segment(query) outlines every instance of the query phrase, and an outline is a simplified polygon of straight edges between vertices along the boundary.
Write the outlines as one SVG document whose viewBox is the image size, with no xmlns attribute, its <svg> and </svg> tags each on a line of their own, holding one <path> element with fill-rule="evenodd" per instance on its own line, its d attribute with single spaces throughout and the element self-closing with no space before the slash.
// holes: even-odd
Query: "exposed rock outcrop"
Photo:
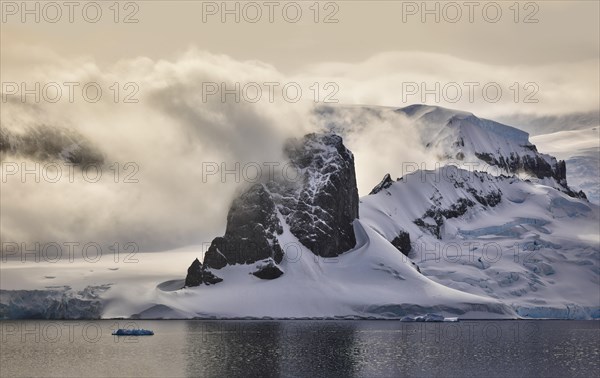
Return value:
<svg viewBox="0 0 600 378">
<path fill-rule="evenodd" d="M 334 134 L 309 134 L 299 140 L 289 141 L 285 146 L 284 151 L 289 160 L 289 167 L 296 171 L 296 175 L 253 185 L 234 200 L 228 214 L 225 235 L 214 239 L 205 255 L 203 266 L 197 259 L 189 268 L 185 286 L 215 283 L 221 280 L 215 276 L 207 276 L 208 269 L 220 269 L 228 265 L 251 264 L 267 259 L 271 263 L 259 266 L 253 275 L 265 279 L 275 279 L 284 273 L 278 266 L 284 256 L 277 237 L 283 232 L 282 218 L 292 233 L 301 243 L 315 254 L 322 257 L 334 257 L 354 247 L 356 241 L 352 223 L 358 216 L 358 193 L 352 153 L 343 145 L 342 138 Z"/>
<path fill-rule="evenodd" d="M 442 206 L 443 198 L 440 192 L 436 189 L 433 196 L 430 199 L 433 204 L 430 208 L 426 210 L 422 216 L 412 221 L 419 227 L 440 239 L 442 238 L 442 229 L 447 219 L 457 218 L 463 216 L 472 208 L 479 205 L 485 208 L 491 208 L 497 206 L 502 200 L 502 191 L 494 185 L 494 182 L 501 180 L 512 180 L 506 176 L 494 177 L 485 173 L 473 172 L 473 178 L 478 181 L 489 183 L 484 189 L 475 189 L 472 185 L 471 178 L 461 178 L 460 175 L 447 175 L 446 179 L 452 181 L 454 188 L 459 189 L 458 193 L 461 193 L 461 197 L 457 198 L 451 205 Z"/>
<path fill-rule="evenodd" d="M 386 174 L 380 183 L 373 188 L 369 194 L 369 195 L 373 195 L 378 193 L 383 190 L 388 188 L 393 184 L 393 180 L 391 178 L 390 174 Z"/>
<path fill-rule="evenodd" d="M 302 175 L 293 186 L 288 186 L 283 190 L 278 207 L 290 227 L 290 231 L 298 238 L 300 242 L 318 256 L 325 257 L 334 257 L 354 247 L 356 242 L 352 222 L 358 218 L 358 207 L 359 201 L 353 155 L 344 145 L 340 136 L 333 134 L 309 134 L 300 140 L 288 142 L 285 151 L 293 165 Z M 282 185 L 276 185 L 279 189 Z"/>
<path fill-rule="evenodd" d="M 188 270 L 185 282 L 185 287 L 190 287 L 199 286 L 200 284 L 204 284 L 208 285 L 215 284 L 222 281 L 222 279 L 216 276 L 204 266 L 202 264 L 198 259 L 195 259 L 191 266 L 188 269 Z"/>
<path fill-rule="evenodd" d="M 538 152 L 536 146 L 529 141 L 529 134 L 519 129 L 490 120 L 480 118 L 470 113 L 446 109 L 440 107 L 421 105 L 414 105 L 399 109 L 398 113 L 403 113 L 418 123 L 423 141 L 427 147 L 444 159 L 457 160 L 478 171 L 504 171 L 505 173 L 528 177 L 538 180 L 542 180 L 544 185 L 552 186 L 574 198 L 587 198 L 583 192 L 575 192 L 568 186 L 566 176 L 566 164 L 552 156 Z"/>
<path fill-rule="evenodd" d="M 283 259 L 283 251 L 275 235 L 282 234 L 282 227 L 277 215 L 274 201 L 270 193 L 263 184 L 255 184 L 233 201 L 228 214 L 225 236 L 214 239 L 205 256 L 204 265 L 209 268 L 220 269 L 227 265 L 242 264 L 248 264 L 271 257 L 278 263 Z"/>
<path fill-rule="evenodd" d="M 257 266 L 257 270 L 251 274 L 259 278 L 268 280 L 275 279 L 283 275 L 283 271 L 278 267 L 272 259 L 269 259 L 265 264 L 261 264 Z"/>
<path fill-rule="evenodd" d="M 409 233 L 405 231 L 400 231 L 400 232 L 391 242 L 394 247 L 395 247 L 406 256 L 408 256 L 408 255 L 412 249 L 410 237 Z"/>
</svg>

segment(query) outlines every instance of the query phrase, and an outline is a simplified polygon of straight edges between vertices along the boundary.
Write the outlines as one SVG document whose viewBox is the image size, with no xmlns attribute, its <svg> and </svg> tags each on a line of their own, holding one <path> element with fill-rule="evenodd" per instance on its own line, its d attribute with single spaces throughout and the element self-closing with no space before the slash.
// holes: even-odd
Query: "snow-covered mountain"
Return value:
<svg viewBox="0 0 600 378">
<path fill-rule="evenodd" d="M 528 132 L 497 122 L 478 117 L 472 113 L 435 106 L 421 105 L 417 104 L 401 108 L 358 106 L 321 106 L 315 112 L 322 127 L 351 139 L 359 138 L 367 130 L 380 127 L 384 124 L 390 125 L 398 141 L 405 140 L 408 134 L 416 133 L 427 154 L 442 165 L 451 163 L 465 169 L 483 171 L 496 175 L 518 175 L 522 178 L 556 188 L 576 198 L 586 198 L 586 192 L 571 188 L 567 183 L 566 162 L 546 153 L 545 149 L 539 150 L 530 140 Z M 400 175 L 406 173 L 397 168 L 398 173 L 391 171 L 392 175 Z M 588 177 L 596 176 L 593 171 L 588 171 Z"/>
<path fill-rule="evenodd" d="M 498 299 L 514 308 L 521 316 L 544 317 L 600 317 L 600 294 L 599 290 L 600 258 L 598 244 L 599 207 L 584 200 L 571 197 L 550 187 L 521 180 L 516 177 L 496 176 L 480 172 L 471 172 L 451 166 L 447 166 L 435 171 L 418 171 L 391 183 L 387 175 L 383 181 L 388 183 L 362 199 L 360 208 L 361 220 L 392 243 L 408 233 L 410 239 L 409 258 L 418 265 L 423 274 L 446 286 L 471 293 Z"/>
<path fill-rule="evenodd" d="M 512 309 L 493 299 L 468 294 L 446 288 L 423 276 L 415 265 L 382 237 L 358 219 L 358 198 L 352 153 L 343 145 L 341 137 L 333 134 L 309 134 L 301 140 L 290 142 L 284 150 L 301 178 L 297 180 L 275 180 L 251 186 L 234 201 L 230 209 L 225 235 L 214 239 L 202 263 L 195 259 L 188 271 L 185 290 L 174 295 L 185 295 L 187 301 L 167 304 L 178 314 L 184 313 L 193 316 L 260 317 L 399 317 L 434 311 L 444 313 L 476 316 L 482 312 L 489 312 L 491 316 L 513 316 Z M 247 304 L 240 306 L 240 300 Z"/>
<path fill-rule="evenodd" d="M 529 134 L 513 127 L 489 120 L 479 118 L 470 113 L 455 111 L 439 107 L 419 105 L 414 105 L 396 110 L 405 114 L 412 120 L 418 123 L 423 140 L 427 146 L 440 155 L 440 160 L 453 160 L 459 164 L 470 163 L 474 170 L 485 171 L 492 171 L 484 165 L 496 167 L 504 174 L 518 174 L 556 188 L 574 197 L 585 198 L 585 193 L 572 191 L 567 184 L 566 175 L 566 166 L 564 161 L 558 161 L 555 157 L 538 152 L 537 147 L 529 141 Z"/>
<path fill-rule="evenodd" d="M 360 202 L 360 219 L 354 224 L 371 240 L 383 237 L 389 244 L 379 242 L 378 248 L 370 248 L 369 255 L 376 259 L 379 251 L 394 248 L 400 253 L 394 259 L 409 261 L 419 277 L 428 278 L 445 286 L 487 298 L 494 298 L 524 317 L 595 318 L 600 316 L 600 298 L 598 291 L 600 268 L 597 227 L 599 222 L 599 208 L 571 190 L 564 175 L 564 162 L 559 162 L 552 156 L 540 154 L 528 139 L 528 134 L 493 121 L 481 120 L 470 114 L 439 108 L 414 106 L 397 110 L 424 123 L 423 136 L 433 136 L 429 144 L 437 151 L 443 150 L 456 159 L 482 159 L 501 168 L 503 173 L 499 175 L 461 169 L 450 165 L 431 171 L 418 171 L 395 181 L 388 175 Z M 280 270 L 281 255 L 273 260 L 275 253 L 271 251 L 271 255 L 246 270 L 256 277 L 264 269 L 277 272 L 274 276 L 266 275 L 275 283 L 291 271 L 297 276 L 298 267 L 292 265 Z M 275 199 L 273 205 L 261 206 L 277 214 L 281 222 L 268 229 L 286 228 L 286 222 L 278 211 L 277 198 L 296 197 L 277 193 L 278 185 L 266 185 L 275 189 L 271 196 Z M 527 172 L 541 180 L 523 180 L 516 173 Z M 294 244 L 298 243 L 307 254 L 318 255 L 296 238 Z M 336 191 L 329 191 L 325 196 L 339 199 L 344 196 Z M 276 241 L 270 245 L 282 245 L 277 232 L 271 231 Z M 453 313 L 464 304 L 445 307 Z M 320 215 L 306 225 L 319 225 Z M 316 181 L 307 173 L 304 183 Z M 369 274 L 363 263 L 361 277 Z M 322 210 L 318 207 L 309 211 L 318 215 Z M 325 224 L 336 227 L 330 216 Z M 236 268 L 235 264 L 227 270 L 230 275 Z M 351 250 L 341 256 L 352 256 L 355 252 Z M 340 172 L 340 163 L 331 164 Z M 324 161 L 337 161 L 326 155 Z M 295 211 L 286 207 L 287 216 Z M 321 282 L 332 278 L 319 276 Z M 315 246 L 328 242 L 323 238 Z M 348 315 L 360 315 L 347 309 Z M 261 219 L 259 224 L 269 224 Z"/>
<path fill-rule="evenodd" d="M 600 317 L 600 295 L 598 289 L 600 270 L 598 241 L 599 208 L 585 199 L 585 195 L 572 191 L 567 182 L 565 162 L 539 152 L 523 131 L 466 113 L 437 107 L 417 105 L 394 110 L 418 124 L 422 141 L 433 152 L 443 154 L 441 160 L 479 162 L 499 168 L 492 173 L 479 172 L 480 164 L 467 171 L 451 164 L 432 171 L 418 171 L 395 181 L 388 174 L 360 203 L 360 221 L 355 221 L 355 233 L 367 236 L 369 241 L 378 240 L 378 248 L 369 248 L 368 256 L 376 261 L 358 263 L 364 278 L 373 274 L 369 266 L 378 265 L 377 254 L 392 247 L 399 252 L 393 259 L 410 262 L 411 276 L 427 279 L 461 291 L 497 300 L 521 315 L 534 317 L 595 318 Z M 309 198 L 320 192 L 324 197 L 347 203 L 348 186 L 354 186 L 353 164 L 351 155 L 333 136 L 329 135 L 314 149 L 315 136 L 310 137 L 311 147 L 305 140 L 302 155 L 309 162 L 316 155 L 319 161 L 330 162 L 307 171 L 304 166 L 298 168 L 306 174 L 301 188 L 281 190 L 281 184 L 268 183 L 258 191 L 268 193 L 273 203 L 266 206 L 271 214 L 267 219 L 280 218 L 280 223 L 257 219 L 256 224 L 267 225 L 273 240 L 269 245 L 284 245 L 280 239 L 281 229 L 289 229 L 287 221 L 294 218 L 300 192 Z M 335 217 L 340 208 L 324 210 L 309 200 L 303 215 L 308 221 L 285 237 L 310 255 L 331 257 L 336 255 L 321 255 L 314 250 L 327 243 L 327 238 L 298 239 L 296 233 L 311 234 L 305 227 L 338 227 L 353 217 Z M 298 276 L 299 266 L 280 267 L 285 255 L 269 250 L 252 268 L 246 266 L 252 283 L 263 269 L 277 274 L 265 276 L 275 278 L 269 285 L 285 281 L 290 274 Z M 314 187 L 324 168 L 334 175 L 352 178 L 338 180 L 326 190 Z M 356 250 L 363 248 L 359 240 L 356 248 L 340 255 L 358 261 Z M 336 149 L 322 147 L 329 139 L 336 140 Z M 327 273 L 317 276 L 322 283 L 336 274 Z M 464 304 L 446 304 L 448 308 L 465 310 Z M 349 286 L 341 273 L 339 285 Z M 227 268 L 229 274 L 239 268 L 234 265 Z M 391 298 L 377 298 L 378 301 L 395 301 Z M 346 308 L 346 315 L 359 315 Z M 404 285 L 421 285 L 420 280 Z M 293 206 L 282 206 L 281 202 L 290 202 Z M 302 271 L 310 271 L 314 269 L 303 266 Z M 382 243 L 381 237 L 390 243 Z"/>
<path fill-rule="evenodd" d="M 339 110 L 321 110 L 328 131 L 288 142 L 283 150 L 294 179 L 279 177 L 244 187 L 230 205 L 225 233 L 214 238 L 203 258 L 197 252 L 156 254 L 149 259 L 158 262 L 160 255 L 177 260 L 178 272 L 155 263 L 153 280 L 142 268 L 120 278 L 105 271 L 94 281 L 87 279 L 79 283 L 94 286 L 57 290 L 55 285 L 48 299 L 61 302 L 60 311 L 49 312 L 31 302 L 41 294 L 35 291 L 3 290 L 0 294 L 0 318 L 36 313 L 45 318 L 57 313 L 75 317 L 84 302 L 89 302 L 98 317 L 177 318 L 395 318 L 432 312 L 465 318 L 600 318 L 600 208 L 570 188 L 564 162 L 538 152 L 525 132 L 463 112 L 419 105 L 400 109 L 383 108 Z M 374 116 L 407 121 L 416 126 L 425 149 L 440 156 L 441 161 L 454 163 L 432 170 L 419 170 L 397 179 L 398 166 L 385 167 L 391 172 L 366 196 L 358 198 L 354 156 L 340 137 L 369 126 L 367 120 Z M 56 285 L 66 284 L 76 271 L 71 268 L 64 278 L 52 278 Z M 21 273 L 19 265 L 3 271 L 3 280 Z M 479 163 L 499 169 L 476 169 L 481 166 L 455 162 Z M 354 113 L 367 118 L 351 118 Z"/>
</svg>

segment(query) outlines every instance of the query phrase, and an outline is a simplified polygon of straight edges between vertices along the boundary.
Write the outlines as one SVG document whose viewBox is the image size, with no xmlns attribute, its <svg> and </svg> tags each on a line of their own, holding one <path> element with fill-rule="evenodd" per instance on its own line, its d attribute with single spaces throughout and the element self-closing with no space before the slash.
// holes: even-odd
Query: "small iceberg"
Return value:
<svg viewBox="0 0 600 378">
<path fill-rule="evenodd" d="M 431 314 L 429 313 L 423 316 L 412 317 L 408 316 L 405 316 L 399 321 L 404 322 L 458 322 L 458 317 L 446 318 L 441 315 L 437 314 Z"/>
<path fill-rule="evenodd" d="M 459 321 L 458 317 L 447 317 L 449 318 L 444 318 L 443 322 L 457 322 Z"/>
<path fill-rule="evenodd" d="M 121 336 L 143 336 L 154 335 L 154 333 L 152 330 L 138 329 L 118 329 L 112 333 L 112 335 Z"/>
</svg>

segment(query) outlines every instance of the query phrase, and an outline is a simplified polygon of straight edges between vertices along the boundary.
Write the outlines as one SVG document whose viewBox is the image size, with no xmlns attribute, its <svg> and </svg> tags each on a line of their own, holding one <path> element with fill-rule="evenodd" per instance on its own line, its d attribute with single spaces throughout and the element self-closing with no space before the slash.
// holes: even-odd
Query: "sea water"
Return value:
<svg viewBox="0 0 600 378">
<path fill-rule="evenodd" d="M 245 377 L 249 376 L 332 377 L 452 377 L 539 377 L 600 376 L 600 321 L 463 321 L 456 323 L 405 323 L 397 321 L 336 320 L 267 320 L 263 321 L 247 320 L 165 320 L 33 321 L 1 321 L 0 376 L 113 377 Z M 154 330 L 155 335 L 140 337 L 110 335 L 117 328 L 141 328 Z"/>
</svg>

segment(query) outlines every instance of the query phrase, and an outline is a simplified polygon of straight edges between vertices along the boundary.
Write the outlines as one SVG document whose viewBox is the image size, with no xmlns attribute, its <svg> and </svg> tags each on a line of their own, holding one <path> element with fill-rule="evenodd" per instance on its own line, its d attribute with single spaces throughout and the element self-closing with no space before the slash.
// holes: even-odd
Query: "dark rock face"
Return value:
<svg viewBox="0 0 600 378">
<path fill-rule="evenodd" d="M 211 272 L 207 270 L 204 270 L 203 281 L 206 285 L 207 285 L 215 284 L 224 280 L 216 276 Z"/>
<path fill-rule="evenodd" d="M 467 190 L 476 200 L 478 202 L 484 206 L 494 207 L 501 202 L 502 197 L 502 193 L 500 190 L 496 191 L 492 191 L 487 194 L 479 192 L 473 188 L 468 188 Z"/>
<path fill-rule="evenodd" d="M 411 261 L 411 263 L 415 268 L 418 271 L 416 272 L 422 273 L 419 266 L 415 263 Z"/>
<path fill-rule="evenodd" d="M 240 264 L 247 264 L 271 257 L 278 263 L 283 259 L 283 252 L 275 236 L 282 233 L 282 228 L 275 210 L 275 204 L 272 197 L 263 184 L 256 184 L 234 200 L 229 210 L 225 235 L 214 239 L 205 256 L 204 265 L 209 268 L 220 269 L 227 265 Z"/>
<path fill-rule="evenodd" d="M 414 220 L 413 223 L 440 239 L 442 235 L 442 228 L 447 219 L 457 218 L 462 216 L 479 203 L 482 207 L 494 207 L 502 201 L 502 191 L 498 189 L 489 188 L 485 190 L 477 190 L 469 185 L 469 179 L 464 180 L 459 177 L 453 177 L 453 187 L 462 189 L 466 192 L 463 197 L 457 199 L 456 202 L 444 207 L 442 203 L 443 198 L 437 190 L 430 199 L 433 204 L 421 217 Z M 511 178 L 504 176 L 495 178 L 484 173 L 480 173 L 474 172 L 474 177 L 482 182 L 485 180 L 505 180 Z"/>
<path fill-rule="evenodd" d="M 369 195 L 373 195 L 378 193 L 383 190 L 388 188 L 393 184 L 393 180 L 391 178 L 390 174 L 386 174 L 380 183 L 373 188 L 369 194 Z"/>
<path fill-rule="evenodd" d="M 185 281 L 185 286 L 199 286 L 202 282 L 202 278 L 203 274 L 202 269 L 202 265 L 198 259 L 195 259 L 191 265 L 188 269 L 187 274 Z"/>
<path fill-rule="evenodd" d="M 435 205 L 430 208 L 424 213 L 422 217 L 415 220 L 414 223 L 418 226 L 428 231 L 434 235 L 439 239 L 441 239 L 441 231 L 446 219 L 458 218 L 466 213 L 471 208 L 475 206 L 475 202 L 467 198 L 459 198 L 456 203 L 447 208 L 443 208 Z M 435 224 L 426 223 L 425 219 L 433 219 Z"/>
<path fill-rule="evenodd" d="M 208 285 L 215 284 L 222 281 L 222 279 L 216 276 L 205 267 L 207 266 L 203 266 L 197 258 L 194 261 L 188 269 L 188 272 L 185 281 L 185 287 L 190 287 L 199 286 L 200 284 L 204 284 Z"/>
<path fill-rule="evenodd" d="M 257 271 L 253 272 L 252 274 L 257 277 L 261 279 L 265 279 L 270 280 L 275 279 L 283 275 L 283 271 L 275 264 L 273 260 L 269 260 L 266 264 L 258 267 Z"/>
<path fill-rule="evenodd" d="M 512 153 L 509 157 L 500 156 L 497 158 L 489 153 L 475 153 L 476 156 L 488 164 L 502 168 L 513 173 L 525 172 L 538 179 L 550 178 L 554 178 L 558 184 L 562 187 L 561 191 L 572 197 L 577 198 L 588 199 L 582 191 L 578 192 L 573 191 L 567 184 L 566 173 L 566 165 L 565 161 L 557 161 L 552 157 L 553 165 L 540 156 L 535 145 L 526 145 L 525 147 L 536 153 L 535 157 L 527 155 L 522 156 Z"/>
<path fill-rule="evenodd" d="M 406 256 L 408 256 L 408 255 L 412 249 L 410 238 L 410 234 L 408 232 L 402 231 L 401 231 L 397 237 L 396 237 L 391 241 L 392 245 L 396 248 Z"/>
<path fill-rule="evenodd" d="M 289 142 L 284 149 L 291 163 L 301 175 L 294 185 L 273 183 L 279 193 L 278 209 L 285 217 L 286 222 L 290 227 L 290 231 L 298 238 L 300 242 L 318 256 L 325 257 L 334 257 L 354 247 L 356 243 L 352 222 L 358 218 L 358 208 L 359 200 L 354 165 L 353 154 L 342 144 L 342 138 L 333 134 L 309 134 L 300 140 Z"/>
<path fill-rule="evenodd" d="M 214 239 L 205 256 L 203 265 L 195 261 L 188 271 L 186 286 L 197 286 L 203 283 L 215 283 L 221 280 L 213 275 L 207 279 L 207 269 L 220 269 L 228 265 L 241 264 L 250 264 L 267 259 L 271 262 L 252 274 L 262 279 L 274 279 L 282 275 L 283 271 L 277 265 L 283 260 L 283 251 L 276 236 L 284 232 L 279 216 L 281 214 L 290 231 L 300 242 L 314 253 L 322 257 L 334 257 L 354 247 L 356 243 L 352 222 L 357 218 L 359 201 L 352 153 L 343 145 L 342 138 L 334 134 L 310 134 L 301 139 L 288 142 L 283 150 L 289 159 L 289 168 L 295 169 L 297 174 L 282 175 L 287 178 L 253 185 L 233 201 L 228 214 L 225 235 Z"/>
<path fill-rule="evenodd" d="M 562 161 L 552 165 L 539 156 L 532 157 L 527 155 L 522 156 L 512 153 L 509 157 L 500 156 L 497 158 L 488 153 L 482 153 L 476 152 L 475 155 L 480 159 L 491 165 L 497 166 L 505 169 L 510 172 L 516 173 L 521 171 L 529 173 L 540 179 L 547 177 L 553 177 L 559 182 L 566 180 L 566 169 L 564 169 L 564 162 Z M 535 152 L 537 152 L 536 146 L 532 145 L 526 147 Z"/>
</svg>

